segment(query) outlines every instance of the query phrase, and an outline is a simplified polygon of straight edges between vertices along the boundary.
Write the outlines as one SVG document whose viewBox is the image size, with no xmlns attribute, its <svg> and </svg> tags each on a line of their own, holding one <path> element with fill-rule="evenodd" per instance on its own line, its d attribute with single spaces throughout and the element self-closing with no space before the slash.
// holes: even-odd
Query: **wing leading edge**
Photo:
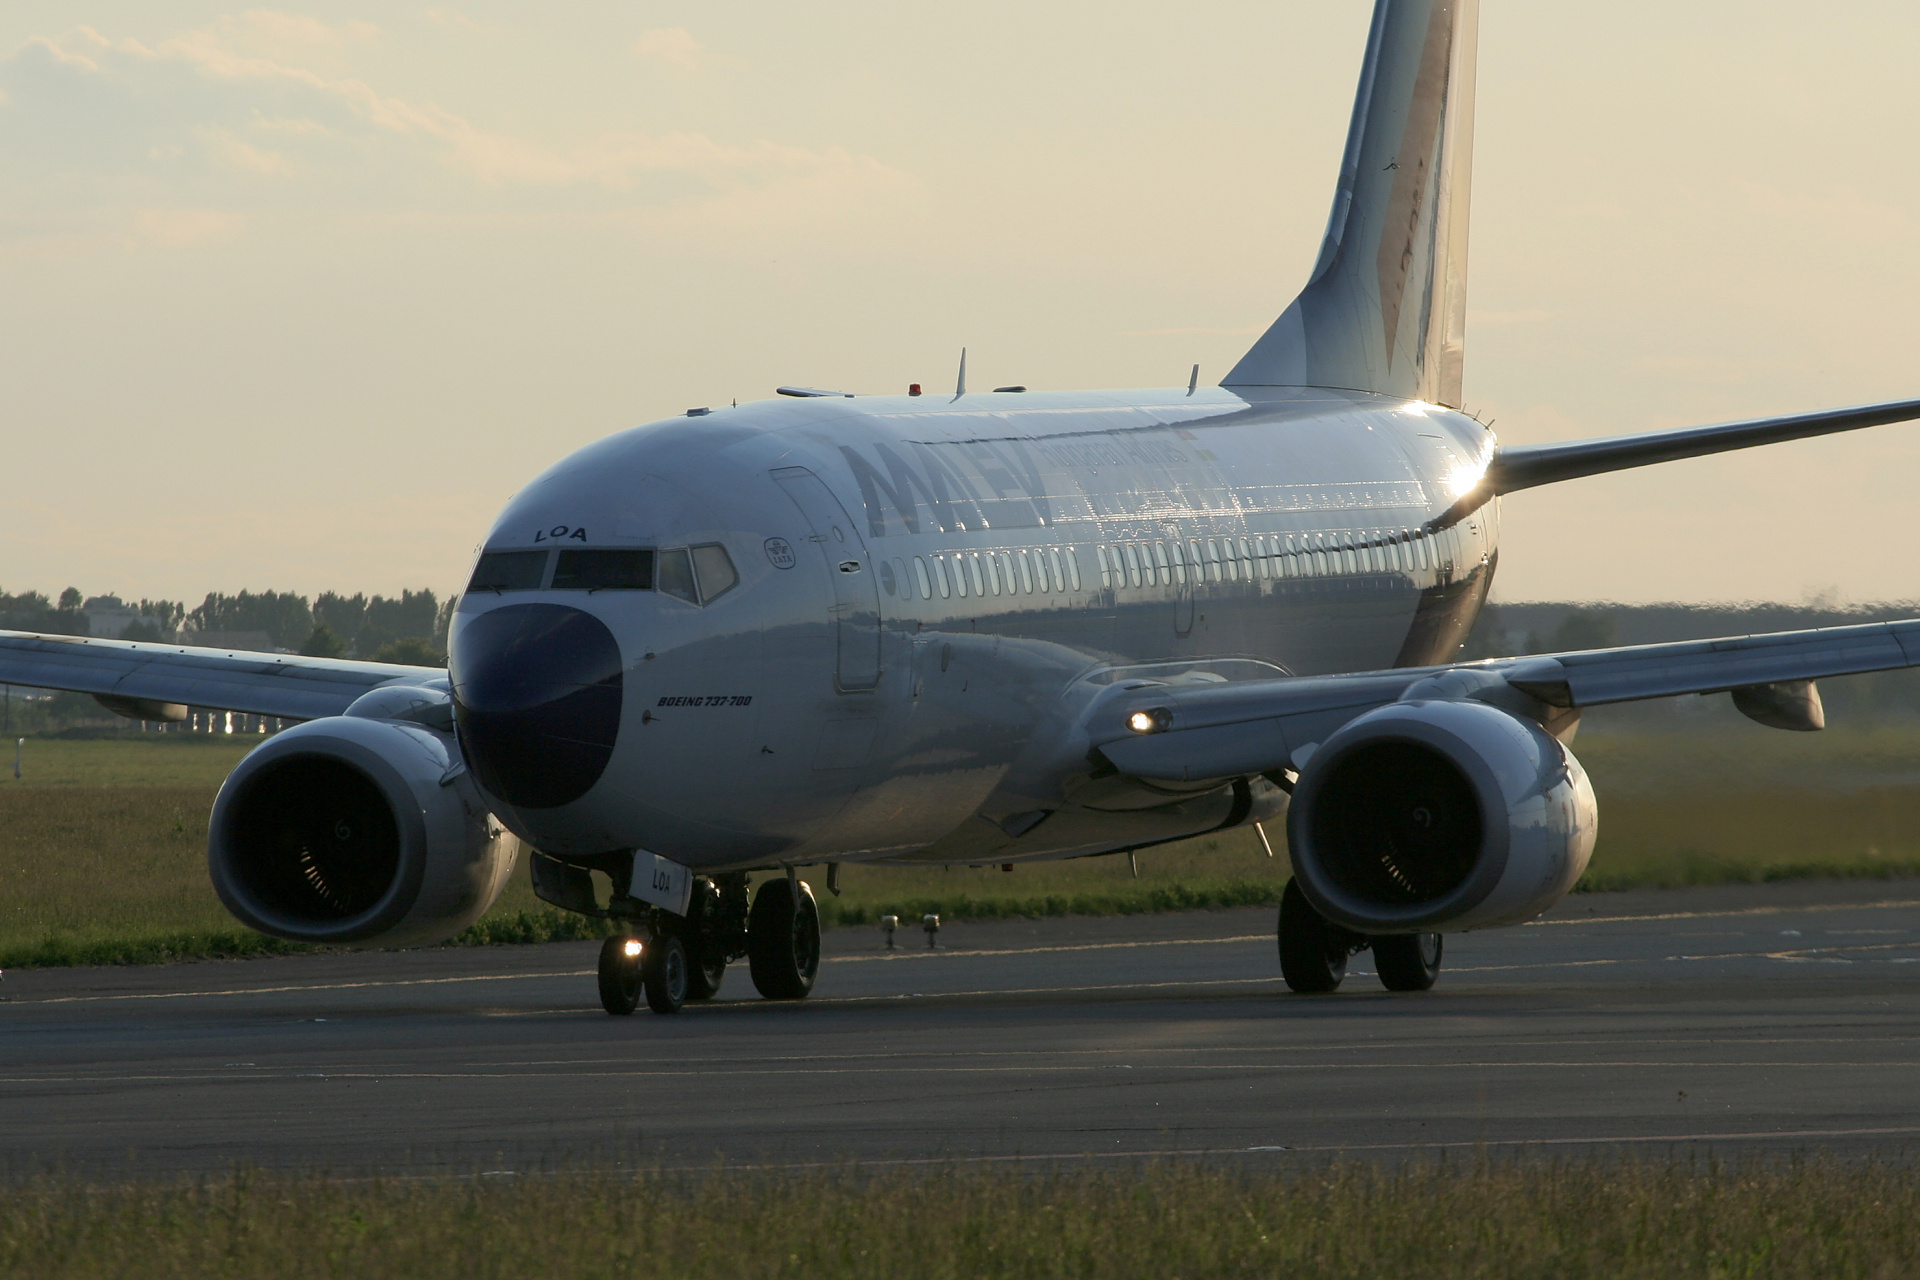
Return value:
<svg viewBox="0 0 1920 1280">
<path fill-rule="evenodd" d="M 340 714 L 365 692 L 386 685 L 440 685 L 447 679 L 443 669 L 16 632 L 0 632 L 0 683 L 82 692 L 130 705 L 141 702 L 182 704 L 302 720 Z"/>
<path fill-rule="evenodd" d="M 1137 688 L 1101 703 L 1087 727 L 1090 743 L 1121 773 L 1144 778 L 1194 780 L 1251 775 L 1298 767 L 1312 748 L 1353 717 L 1387 703 L 1425 698 L 1465 698 L 1483 701 L 1551 723 L 1583 707 L 1695 693 L 1732 692 L 1744 713 L 1776 727 L 1819 728 L 1818 696 L 1796 686 L 1819 678 L 1920 666 L 1920 619 L 1855 626 L 1534 656 L 1448 666 L 1220 684 Z M 1797 697 L 1808 710 L 1797 717 L 1791 707 Z"/>
</svg>

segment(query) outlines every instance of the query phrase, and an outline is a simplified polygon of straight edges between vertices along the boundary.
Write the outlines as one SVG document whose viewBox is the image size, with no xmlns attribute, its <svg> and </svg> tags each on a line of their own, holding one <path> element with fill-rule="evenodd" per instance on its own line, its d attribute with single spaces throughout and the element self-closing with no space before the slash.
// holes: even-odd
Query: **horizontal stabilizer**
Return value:
<svg viewBox="0 0 1920 1280">
<path fill-rule="evenodd" d="M 1907 400 L 1803 414 L 1543 445 L 1503 447 L 1497 450 L 1477 495 L 1502 494 L 1546 484 L 1625 469 L 1920 418 L 1920 400 Z"/>
</svg>

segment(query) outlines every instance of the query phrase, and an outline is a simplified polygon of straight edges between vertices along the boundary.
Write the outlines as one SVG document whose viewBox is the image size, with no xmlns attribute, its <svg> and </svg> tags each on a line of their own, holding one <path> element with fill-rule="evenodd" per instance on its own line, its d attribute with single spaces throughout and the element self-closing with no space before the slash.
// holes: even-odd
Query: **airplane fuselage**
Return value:
<svg viewBox="0 0 1920 1280">
<path fill-rule="evenodd" d="M 1478 422 L 1448 409 L 1354 393 L 1287 391 L 1257 402 L 1214 390 L 794 399 L 753 404 L 644 425 L 582 449 L 534 481 L 500 514 L 483 553 L 543 552 L 518 587 L 470 590 L 460 602 L 450 641 L 455 688 L 486 663 L 565 668 L 551 650 L 488 654 L 514 615 L 486 615 L 533 605 L 543 627 L 605 628 L 594 673 L 605 712 L 597 757 L 519 757 L 527 785 L 489 788 L 503 822 L 537 847 L 566 856 L 642 847 L 704 871 L 833 860 L 1003 861 L 1085 855 L 1190 835 L 1245 817 L 1246 798 L 1149 794 L 1061 799 L 1063 767 L 1035 741 L 1088 691 L 1127 679 L 1184 682 L 1320 674 L 1439 662 L 1456 652 L 1485 596 L 1496 561 L 1496 505 L 1450 519 L 1447 514 L 1484 468 L 1493 438 Z M 654 552 L 650 589 L 585 584 L 563 552 L 629 548 Z M 557 794 L 535 777 L 549 766 L 573 779 Z M 677 580 L 691 562 L 705 587 Z"/>
</svg>

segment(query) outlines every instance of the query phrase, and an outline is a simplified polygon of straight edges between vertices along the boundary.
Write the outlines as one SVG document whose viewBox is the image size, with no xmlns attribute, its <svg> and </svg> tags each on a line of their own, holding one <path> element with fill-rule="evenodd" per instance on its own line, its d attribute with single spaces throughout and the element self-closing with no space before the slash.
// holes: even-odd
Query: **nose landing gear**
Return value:
<svg viewBox="0 0 1920 1280">
<path fill-rule="evenodd" d="M 819 914 L 811 889 L 803 882 L 787 876 L 768 879 L 750 901 L 745 873 L 696 878 L 687 917 L 677 916 L 618 891 L 604 914 L 625 924 L 622 935 L 606 940 L 600 952 L 598 983 L 602 1006 L 612 1016 L 633 1014 L 642 1000 L 657 1014 L 677 1013 L 687 1001 L 710 1000 L 720 989 L 729 961 L 748 957 L 754 987 L 765 999 L 803 999 L 811 990 L 818 971 L 820 944 Z"/>
<path fill-rule="evenodd" d="M 667 928 L 656 932 L 655 944 L 647 951 L 642 967 L 645 996 L 651 1011 L 660 1014 L 677 1013 L 689 995 L 691 966 L 686 945 L 679 929 Z"/>
<path fill-rule="evenodd" d="M 598 968 L 598 990 L 603 1007 L 609 1015 L 621 1016 L 633 1014 L 641 998 L 643 945 L 637 937 L 620 936 L 607 938 L 600 949 Z"/>
</svg>

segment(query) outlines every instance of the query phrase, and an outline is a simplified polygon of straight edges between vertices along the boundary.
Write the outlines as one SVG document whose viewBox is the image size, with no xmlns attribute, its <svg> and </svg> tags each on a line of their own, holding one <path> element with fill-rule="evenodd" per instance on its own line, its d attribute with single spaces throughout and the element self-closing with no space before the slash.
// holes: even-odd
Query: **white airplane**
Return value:
<svg viewBox="0 0 1920 1280">
<path fill-rule="evenodd" d="M 678 416 L 617 434 L 564 459 L 517 494 L 492 526 L 452 623 L 448 670 L 0 632 L 0 681 L 85 692 L 138 719 L 184 718 L 188 704 L 302 720 L 251 752 L 224 784 L 211 817 L 210 874 L 223 903 L 248 926 L 283 938 L 338 945 L 420 945 L 452 936 L 489 908 L 527 845 L 535 890 L 550 903 L 619 922 L 601 957 L 600 994 L 608 1012 L 669 1011 L 715 993 L 728 962 L 745 956 L 762 996 L 805 997 L 818 969 L 819 916 L 797 868 L 854 862 L 993 864 L 1111 854 L 1285 816 L 1294 873 L 1279 912 L 1280 968 L 1294 991 L 1331 991 L 1367 947 L 1389 989 L 1428 989 L 1440 971 L 1443 933 L 1525 922 L 1567 894 L 1588 864 L 1597 803 L 1568 743 L 1586 706 L 1722 690 L 1753 720 L 1786 730 L 1822 727 L 1818 677 L 1920 665 L 1920 621 L 1464 663 L 1452 662 L 1486 597 L 1497 561 L 1499 495 L 1602 472 L 1920 417 L 1920 400 L 1555 445 L 1506 447 L 1460 408 L 1477 0 L 1378 0 L 1326 240 L 1307 287 L 1219 385 L 1089 392 L 970 391 L 963 361 L 955 393 L 879 397 L 785 387 L 781 399 Z"/>
</svg>

